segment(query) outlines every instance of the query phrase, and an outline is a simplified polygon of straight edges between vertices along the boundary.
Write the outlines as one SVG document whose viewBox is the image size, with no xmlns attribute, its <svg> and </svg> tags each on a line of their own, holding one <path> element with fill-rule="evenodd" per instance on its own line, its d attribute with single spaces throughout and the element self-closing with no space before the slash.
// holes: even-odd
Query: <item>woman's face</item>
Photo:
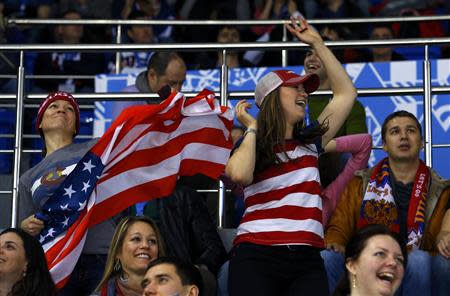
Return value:
<svg viewBox="0 0 450 296">
<path fill-rule="evenodd" d="M 124 239 L 121 251 L 117 257 L 121 262 L 123 269 L 128 273 L 133 273 L 143 275 L 145 274 L 147 266 L 150 262 L 158 258 L 158 243 L 156 234 L 151 225 L 145 222 L 138 221 L 129 227 Z"/>
<path fill-rule="evenodd" d="M 295 87 L 286 87 L 284 86 L 280 87 L 280 101 L 286 120 L 287 124 L 294 126 L 297 123 L 301 121 L 305 118 L 306 111 L 306 107 L 308 102 L 308 94 L 306 93 L 302 84 Z"/>
<path fill-rule="evenodd" d="M 399 244 L 389 235 L 376 235 L 369 239 L 366 246 L 361 253 L 359 257 L 356 261 L 350 261 L 345 264 L 350 273 L 350 282 L 354 274 L 356 277 L 356 289 L 360 295 L 382 295 L 384 296 L 393 295 L 400 285 L 404 274 L 404 268 L 403 264 L 404 260 Z"/>
<path fill-rule="evenodd" d="M 27 261 L 24 248 L 23 242 L 21 238 L 16 234 L 12 232 L 1 234 L 0 239 L 0 278 L 9 279 L 15 283 L 21 279 L 26 271 L 27 265 Z"/>
<path fill-rule="evenodd" d="M 75 135 L 76 129 L 76 115 L 74 107 L 67 101 L 63 100 L 56 100 L 50 104 L 44 112 L 40 126 L 45 134 L 45 133 L 50 131 L 59 130 L 71 136 Z"/>
</svg>

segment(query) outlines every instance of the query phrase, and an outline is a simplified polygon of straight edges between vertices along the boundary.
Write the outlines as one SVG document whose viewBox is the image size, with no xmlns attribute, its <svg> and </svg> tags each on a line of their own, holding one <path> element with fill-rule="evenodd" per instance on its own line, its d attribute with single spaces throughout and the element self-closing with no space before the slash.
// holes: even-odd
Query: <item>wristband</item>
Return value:
<svg viewBox="0 0 450 296">
<path fill-rule="evenodd" d="M 244 133 L 243 137 L 244 137 L 249 133 L 254 133 L 255 135 L 257 134 L 257 130 L 253 128 L 247 128 L 247 129 Z"/>
</svg>

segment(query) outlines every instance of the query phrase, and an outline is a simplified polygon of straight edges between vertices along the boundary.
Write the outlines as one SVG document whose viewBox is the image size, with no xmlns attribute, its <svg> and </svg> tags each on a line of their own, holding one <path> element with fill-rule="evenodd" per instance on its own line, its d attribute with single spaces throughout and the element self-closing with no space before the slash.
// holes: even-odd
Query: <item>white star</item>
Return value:
<svg viewBox="0 0 450 296">
<path fill-rule="evenodd" d="M 72 189 L 72 185 L 71 184 L 68 188 L 64 188 L 65 191 L 64 196 L 66 195 L 70 196 L 68 197 L 71 198 L 72 194 L 77 192 Z"/>
<path fill-rule="evenodd" d="M 55 232 L 53 228 L 51 228 L 48 230 L 48 234 L 45 236 L 53 237 L 53 235 L 56 231 Z"/>
<path fill-rule="evenodd" d="M 78 211 L 81 211 L 85 208 L 87 200 L 86 200 L 82 203 L 79 202 L 79 207 Z"/>
<path fill-rule="evenodd" d="M 87 162 L 83 162 L 84 166 L 83 171 L 88 170 L 89 172 L 90 173 L 91 173 L 91 169 L 96 167 L 96 166 L 91 164 L 91 159 Z"/>
<path fill-rule="evenodd" d="M 62 223 L 63 227 L 67 227 L 68 225 L 69 218 L 65 216 L 64 215 L 65 219 Z"/>
<path fill-rule="evenodd" d="M 68 205 L 70 204 L 67 204 L 63 206 L 61 204 L 60 206 L 61 210 L 62 210 L 65 211 L 63 210 L 68 210 Z"/>
<path fill-rule="evenodd" d="M 41 243 L 45 240 L 45 236 L 41 235 L 40 234 L 39 242 Z"/>
<path fill-rule="evenodd" d="M 88 180 L 87 182 L 83 182 L 83 187 L 82 192 L 83 190 L 86 194 L 87 193 L 87 189 L 91 187 L 89 183 L 90 181 Z"/>
</svg>

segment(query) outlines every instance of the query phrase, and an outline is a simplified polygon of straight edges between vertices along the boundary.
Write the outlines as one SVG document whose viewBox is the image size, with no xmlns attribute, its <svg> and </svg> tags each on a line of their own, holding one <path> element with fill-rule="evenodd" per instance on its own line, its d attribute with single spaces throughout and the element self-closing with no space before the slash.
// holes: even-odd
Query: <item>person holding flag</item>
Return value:
<svg viewBox="0 0 450 296">
<path fill-rule="evenodd" d="M 21 226 L 27 232 L 38 237 L 44 248 L 51 273 L 58 288 L 64 287 L 75 275 L 84 255 L 91 245 L 107 252 L 114 229 L 114 216 L 136 203 L 169 195 L 173 190 L 179 176 L 188 176 L 200 173 L 216 179 L 222 173 L 231 149 L 231 131 L 233 120 L 232 112 L 226 107 L 222 107 L 212 92 L 205 90 L 189 101 L 180 93 L 174 91 L 158 105 L 135 106 L 126 109 L 100 139 L 74 145 L 73 138 L 79 130 L 79 108 L 71 94 L 61 92 L 50 94 L 39 108 L 37 126 L 45 142 L 45 159 L 21 177 L 19 205 L 19 217 L 22 221 Z M 76 280 L 84 290 L 80 292 L 72 288 L 68 292 L 77 295 L 90 294 L 101 279 L 103 269 L 94 275 L 92 269 L 100 265 L 96 254 L 92 266 L 86 266 L 84 275 L 90 279 Z"/>
<path fill-rule="evenodd" d="M 36 123 L 36 127 L 44 143 L 43 154 L 44 158 L 39 164 L 25 172 L 20 178 L 19 197 L 19 217 L 21 228 L 33 236 L 38 236 L 44 227 L 45 220 L 35 215 L 42 210 L 42 206 L 62 183 L 66 176 L 70 174 L 82 157 L 94 146 L 98 139 L 94 139 L 83 143 L 74 143 L 73 139 L 78 134 L 80 126 L 80 112 L 78 104 L 72 95 L 66 92 L 60 91 L 48 95 L 39 108 Z M 114 220 L 110 219 L 90 229 L 81 255 L 66 287 L 58 295 L 86 295 L 93 291 L 100 280 L 102 276 L 108 252 L 110 242 L 114 233 L 115 225 Z M 70 201 L 78 189 L 72 187 L 64 188 L 64 196 Z M 60 224 L 62 228 L 67 227 L 71 218 L 67 216 L 65 221 Z M 68 208 L 68 204 L 60 203 L 62 208 Z M 86 164 L 85 170 L 91 170 L 90 164 Z M 52 237 L 52 231 L 46 235 Z M 41 241 L 43 237 L 38 237 Z"/>
</svg>

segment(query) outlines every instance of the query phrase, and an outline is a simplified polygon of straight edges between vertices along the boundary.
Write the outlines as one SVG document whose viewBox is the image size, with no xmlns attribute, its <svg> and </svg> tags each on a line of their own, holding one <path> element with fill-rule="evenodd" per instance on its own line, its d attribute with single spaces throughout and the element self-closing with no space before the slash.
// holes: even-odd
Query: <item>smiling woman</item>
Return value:
<svg viewBox="0 0 450 296">
<path fill-rule="evenodd" d="M 251 106 L 246 100 L 240 101 L 235 108 L 236 117 L 247 129 L 239 146 L 235 149 L 226 166 L 225 173 L 234 182 L 244 186 L 245 212 L 238 229 L 231 256 L 229 268 L 229 281 L 230 295 L 328 295 L 326 274 L 320 252 L 324 245 L 323 236 L 321 187 L 317 163 L 318 156 L 324 146 L 326 152 L 336 148 L 334 137 L 346 119 L 355 101 L 356 91 L 350 79 L 336 58 L 326 46 L 318 32 L 303 19 L 295 17 L 287 29 L 301 41 L 311 46 L 323 63 L 324 67 L 329 70 L 328 76 L 333 92 L 333 97 L 316 121 L 307 126 L 305 120 L 308 95 L 316 90 L 320 83 L 318 74 L 312 73 L 302 76 L 291 71 L 283 70 L 272 71 L 258 81 L 255 91 L 255 103 L 261 109 L 256 120 L 247 111 Z"/>
<path fill-rule="evenodd" d="M 74 137 L 78 134 L 80 126 L 80 111 L 78 105 L 72 95 L 64 92 L 57 92 L 48 95 L 45 101 L 40 105 L 36 121 L 36 128 L 44 141 L 44 146 L 43 155 L 44 157 L 50 154 L 57 149 L 68 145 L 72 143 Z"/>
<path fill-rule="evenodd" d="M 56 290 L 48 269 L 43 250 L 38 241 L 24 231 L 20 229 L 9 228 L 0 233 L 0 295 L 17 296 L 15 295 L 26 296 L 40 296 L 55 295 Z"/>
<path fill-rule="evenodd" d="M 393 295 L 400 285 L 403 277 L 407 262 L 407 253 L 405 244 L 401 240 L 398 235 L 393 232 L 387 227 L 383 225 L 373 224 L 359 230 L 351 239 L 347 245 L 345 253 L 346 267 L 346 272 L 343 279 L 333 295 L 335 296 L 348 295 L 366 295 L 370 296 L 374 295 Z"/>
<path fill-rule="evenodd" d="M 109 251 L 104 274 L 96 290 L 96 295 L 107 296 L 113 296 L 118 295 L 127 296 L 142 295 L 143 289 L 141 284 L 144 278 L 148 264 L 159 257 L 165 255 L 165 251 L 162 238 L 156 225 L 152 220 L 144 216 L 130 216 L 121 220 L 117 227 L 112 240 Z"/>
<path fill-rule="evenodd" d="M 42 211 L 43 204 L 52 196 L 56 194 L 57 190 L 66 177 L 70 174 L 80 160 L 92 147 L 97 142 L 97 138 L 81 143 L 73 143 L 74 137 L 78 134 L 80 125 L 80 113 L 78 103 L 70 93 L 60 91 L 50 93 L 40 105 L 36 122 L 36 129 L 44 142 L 43 157 L 42 161 L 24 173 L 20 178 L 19 193 L 19 218 L 21 228 L 31 235 L 37 237 L 44 227 L 45 222 L 42 216 L 35 215 Z M 111 240 L 116 222 L 112 218 L 97 225 L 90 229 L 80 258 L 65 287 L 59 292 L 59 296 L 70 295 L 87 295 L 93 291 L 101 278 L 108 249 L 108 244 Z"/>
</svg>

